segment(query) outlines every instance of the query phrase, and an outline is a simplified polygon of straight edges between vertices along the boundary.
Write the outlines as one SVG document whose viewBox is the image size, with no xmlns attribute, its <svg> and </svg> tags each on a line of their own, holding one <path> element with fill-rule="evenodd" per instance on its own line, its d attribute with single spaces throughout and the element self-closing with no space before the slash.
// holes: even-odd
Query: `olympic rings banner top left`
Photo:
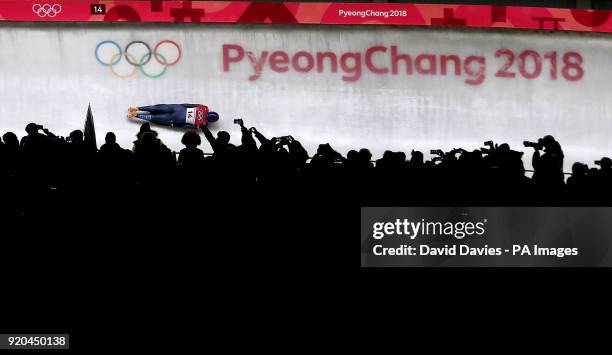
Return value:
<svg viewBox="0 0 612 355">
<path fill-rule="evenodd" d="M 571 9 L 478 5 L 416 4 L 402 3 L 313 3 L 225 1 L 161 1 L 157 0 L 141 1 L 76 0 L 0 0 L 0 21 L 73 22 L 118 22 L 232 23 L 309 24 L 343 24 L 433 26 L 536 29 L 558 31 L 612 32 L 612 12 Z"/>
<path fill-rule="evenodd" d="M 168 39 L 157 42 L 152 48 L 147 42 L 140 40 L 132 40 L 123 47 L 113 40 L 102 40 L 95 46 L 94 55 L 98 63 L 109 68 L 111 73 L 115 76 L 121 78 L 129 78 L 134 76 L 138 69 L 143 76 L 150 78 L 158 78 L 165 74 L 167 69 L 175 65 L 181 60 L 182 54 L 182 50 L 180 44 L 175 41 Z M 117 67 L 122 67 L 125 69 L 117 69 Z"/>
</svg>

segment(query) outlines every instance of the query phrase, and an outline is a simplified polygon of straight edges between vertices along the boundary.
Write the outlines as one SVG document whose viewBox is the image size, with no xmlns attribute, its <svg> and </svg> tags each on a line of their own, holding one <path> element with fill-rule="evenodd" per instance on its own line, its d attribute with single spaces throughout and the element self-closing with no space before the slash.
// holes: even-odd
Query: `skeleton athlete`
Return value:
<svg viewBox="0 0 612 355">
<path fill-rule="evenodd" d="M 219 119 L 219 115 L 215 112 L 209 111 L 207 106 L 199 104 L 160 104 L 151 106 L 131 107 L 128 110 L 128 118 L 144 120 L 157 124 L 175 127 L 198 128 L 206 126 L 207 122 L 214 122 Z"/>
</svg>

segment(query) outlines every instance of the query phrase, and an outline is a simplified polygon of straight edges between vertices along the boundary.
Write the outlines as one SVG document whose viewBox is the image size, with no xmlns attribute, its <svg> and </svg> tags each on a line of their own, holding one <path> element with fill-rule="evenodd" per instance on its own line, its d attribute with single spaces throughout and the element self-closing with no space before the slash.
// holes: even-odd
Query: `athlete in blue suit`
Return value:
<svg viewBox="0 0 612 355">
<path fill-rule="evenodd" d="M 208 121 L 213 122 L 219 120 L 219 115 L 215 112 L 209 112 L 208 107 L 200 104 L 159 104 L 157 105 L 134 107 L 130 107 L 128 111 L 128 117 L 134 119 L 139 119 L 149 121 L 157 124 L 175 127 L 181 127 L 200 128 L 206 125 Z"/>
</svg>

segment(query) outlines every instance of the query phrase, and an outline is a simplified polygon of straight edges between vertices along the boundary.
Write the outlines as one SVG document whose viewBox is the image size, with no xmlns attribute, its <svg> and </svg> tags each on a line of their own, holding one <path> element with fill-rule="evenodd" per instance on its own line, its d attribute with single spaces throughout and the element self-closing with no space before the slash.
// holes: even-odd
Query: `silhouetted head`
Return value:
<svg viewBox="0 0 612 355">
<path fill-rule="evenodd" d="M 105 142 L 108 144 L 112 144 L 116 143 L 116 137 L 114 133 L 112 132 L 108 132 L 105 136 Z"/>
<path fill-rule="evenodd" d="M 382 159 L 386 161 L 391 159 L 393 155 L 393 152 L 389 150 L 386 150 L 383 154 Z"/>
<path fill-rule="evenodd" d="M 542 138 L 542 146 L 544 147 L 545 151 L 550 153 L 561 152 L 561 148 L 560 144 L 556 141 L 554 137 L 550 135 L 547 135 Z"/>
<path fill-rule="evenodd" d="M 140 126 L 140 128 L 139 132 L 142 133 L 148 132 L 151 131 L 151 128 L 149 123 L 147 121 Z"/>
<path fill-rule="evenodd" d="M 398 162 L 404 163 L 406 160 L 406 154 L 403 152 L 397 152 L 395 155 Z"/>
<path fill-rule="evenodd" d="M 605 157 L 601 159 L 600 162 L 601 169 L 612 169 L 612 161 L 610 158 L 606 157 Z"/>
<path fill-rule="evenodd" d="M 413 163 L 423 163 L 424 159 L 424 156 L 422 152 L 418 151 L 412 151 L 411 156 L 410 162 Z"/>
<path fill-rule="evenodd" d="M 324 155 L 326 153 L 327 149 L 327 145 L 325 144 L 319 144 L 318 148 L 317 149 L 317 154 L 320 155 Z"/>
<path fill-rule="evenodd" d="M 185 133 L 182 138 L 181 143 L 188 147 L 193 147 L 197 146 L 201 144 L 201 139 L 199 135 L 194 131 L 190 130 Z"/>
<path fill-rule="evenodd" d="M 83 132 L 79 130 L 73 130 L 69 135 L 70 140 L 74 143 L 78 143 L 83 142 Z"/>
<path fill-rule="evenodd" d="M 358 155 L 357 151 L 353 150 L 350 150 L 347 154 L 347 160 L 356 160 L 358 156 Z"/>
<path fill-rule="evenodd" d="M 371 152 L 367 149 L 365 148 L 363 148 L 359 150 L 358 155 L 361 161 L 367 162 L 369 163 L 372 157 L 372 156 Z"/>
<path fill-rule="evenodd" d="M 144 151 L 145 150 L 149 150 L 153 149 L 159 145 L 159 142 L 156 135 L 152 132 L 144 132 L 141 137 L 140 140 L 140 144 Z"/>
<path fill-rule="evenodd" d="M 320 144 L 318 147 L 317 151 L 317 155 L 324 157 L 328 159 L 332 159 L 332 160 L 340 157 L 340 155 L 333 149 L 329 143 L 324 143 L 326 144 Z"/>
<path fill-rule="evenodd" d="M 33 134 L 37 133 L 40 128 L 41 127 L 37 124 L 33 123 L 28 123 L 30 124 L 27 124 L 25 129 L 28 134 Z"/>
<path fill-rule="evenodd" d="M 221 131 L 217 133 L 217 140 L 219 144 L 225 145 L 229 144 L 230 139 L 230 135 L 228 132 L 224 131 Z"/>
<path fill-rule="evenodd" d="M 4 142 L 7 147 L 16 148 L 19 146 L 19 141 L 16 135 L 12 132 L 6 132 L 2 137 L 2 138 Z"/>
<path fill-rule="evenodd" d="M 501 152 L 506 152 L 510 151 L 510 147 L 507 143 L 503 143 L 497 147 L 497 150 Z"/>
<path fill-rule="evenodd" d="M 579 176 L 586 175 L 588 171 L 588 166 L 585 164 L 579 162 L 575 162 L 572 166 L 572 175 L 575 176 Z"/>
<path fill-rule="evenodd" d="M 206 118 L 208 122 L 215 122 L 219 120 L 219 114 L 217 112 L 211 111 L 210 113 L 209 111 Z"/>
</svg>

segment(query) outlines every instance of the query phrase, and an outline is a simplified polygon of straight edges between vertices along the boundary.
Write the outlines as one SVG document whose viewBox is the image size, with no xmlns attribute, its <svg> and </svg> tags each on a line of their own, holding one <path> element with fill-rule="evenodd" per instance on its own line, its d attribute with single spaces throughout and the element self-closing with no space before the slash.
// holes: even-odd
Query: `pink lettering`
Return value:
<svg viewBox="0 0 612 355">
<path fill-rule="evenodd" d="M 386 67 L 385 67 L 380 68 L 375 66 L 372 62 L 372 57 L 375 52 L 386 52 L 387 48 L 383 46 L 375 46 L 370 48 L 366 51 L 366 52 L 365 58 L 366 66 L 370 71 L 376 74 L 384 74 L 388 72 L 390 70 Z"/>
<path fill-rule="evenodd" d="M 224 72 L 230 72 L 230 64 L 233 63 L 239 62 L 243 59 L 244 55 L 244 48 L 238 45 L 228 44 L 224 44 L 222 48 L 223 54 L 223 68 Z M 230 52 L 232 50 L 238 53 L 233 57 Z"/>
<path fill-rule="evenodd" d="M 261 75 L 262 71 L 268 55 L 268 51 L 263 51 L 261 56 L 258 60 L 254 53 L 250 51 L 247 51 L 246 53 L 249 60 L 252 66 L 254 71 L 253 75 L 249 76 L 249 81 L 254 81 L 258 79 Z"/>
</svg>

